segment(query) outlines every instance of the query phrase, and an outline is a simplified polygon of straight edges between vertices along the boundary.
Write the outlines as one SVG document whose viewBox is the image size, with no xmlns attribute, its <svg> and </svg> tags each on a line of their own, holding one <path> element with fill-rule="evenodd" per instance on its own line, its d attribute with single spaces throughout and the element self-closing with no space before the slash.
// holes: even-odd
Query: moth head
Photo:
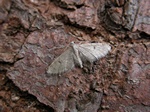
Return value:
<svg viewBox="0 0 150 112">
<path fill-rule="evenodd" d="M 75 43 L 73 40 L 70 44 L 70 46 L 73 46 Z"/>
</svg>

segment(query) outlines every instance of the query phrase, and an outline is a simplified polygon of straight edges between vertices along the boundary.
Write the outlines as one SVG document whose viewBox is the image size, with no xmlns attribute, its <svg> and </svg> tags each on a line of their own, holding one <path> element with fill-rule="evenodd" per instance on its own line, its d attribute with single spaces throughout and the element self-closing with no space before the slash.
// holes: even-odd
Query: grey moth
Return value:
<svg viewBox="0 0 150 112">
<path fill-rule="evenodd" d="M 48 75 L 55 74 L 60 74 L 70 70 L 76 66 L 77 65 L 81 67 L 79 68 L 83 68 L 83 63 L 86 61 L 88 61 L 92 63 L 93 62 L 105 56 L 111 49 L 110 45 L 109 45 L 106 43 L 92 43 L 80 44 L 76 44 L 73 42 L 72 41 L 68 49 L 64 52 L 57 58 L 53 61 L 51 65 L 48 66 L 48 70 L 47 71 Z"/>
</svg>

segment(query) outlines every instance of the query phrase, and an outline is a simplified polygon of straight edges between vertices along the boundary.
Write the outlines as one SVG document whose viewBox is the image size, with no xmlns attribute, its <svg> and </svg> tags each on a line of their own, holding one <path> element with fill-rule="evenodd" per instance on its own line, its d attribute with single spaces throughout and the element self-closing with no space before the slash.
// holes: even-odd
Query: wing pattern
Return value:
<svg viewBox="0 0 150 112">
<path fill-rule="evenodd" d="M 111 48 L 108 44 L 104 43 L 89 43 L 87 44 L 83 44 L 79 45 L 78 49 L 80 56 L 82 60 L 82 61 L 86 61 L 93 62 L 103 57 L 109 52 Z"/>
</svg>

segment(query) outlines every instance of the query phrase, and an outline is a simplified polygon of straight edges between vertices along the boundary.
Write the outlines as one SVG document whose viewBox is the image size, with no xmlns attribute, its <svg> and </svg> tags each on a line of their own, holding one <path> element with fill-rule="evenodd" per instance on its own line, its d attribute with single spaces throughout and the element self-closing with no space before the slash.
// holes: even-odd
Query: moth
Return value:
<svg viewBox="0 0 150 112">
<path fill-rule="evenodd" d="M 110 45 L 109 45 L 105 43 L 92 43 L 80 44 L 76 44 L 73 42 L 72 41 L 68 49 L 52 62 L 53 63 L 49 66 L 47 71 L 48 75 L 55 74 L 60 74 L 68 71 L 75 67 L 76 65 L 80 67 L 81 68 L 83 68 L 83 63 L 87 61 L 91 63 L 92 63 L 97 60 L 105 56 L 111 49 Z"/>
</svg>

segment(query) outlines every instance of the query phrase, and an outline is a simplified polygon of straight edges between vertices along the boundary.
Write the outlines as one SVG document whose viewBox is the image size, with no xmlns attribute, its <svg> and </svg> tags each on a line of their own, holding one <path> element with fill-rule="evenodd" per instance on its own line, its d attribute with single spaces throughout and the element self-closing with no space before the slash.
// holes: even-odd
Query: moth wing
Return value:
<svg viewBox="0 0 150 112">
<path fill-rule="evenodd" d="M 99 59 L 100 58 L 104 57 L 108 52 L 108 50 L 109 52 L 111 48 L 108 44 L 104 43 L 86 43 L 88 44 L 83 44 L 79 45 L 78 50 L 81 58 L 84 62 L 86 60 L 90 62 L 93 62 Z"/>
<path fill-rule="evenodd" d="M 63 53 L 57 58 L 56 58 L 48 68 L 47 73 L 50 74 L 60 74 L 65 72 L 71 69 L 75 66 L 74 61 L 73 52 L 71 48 L 70 48 Z"/>
</svg>

